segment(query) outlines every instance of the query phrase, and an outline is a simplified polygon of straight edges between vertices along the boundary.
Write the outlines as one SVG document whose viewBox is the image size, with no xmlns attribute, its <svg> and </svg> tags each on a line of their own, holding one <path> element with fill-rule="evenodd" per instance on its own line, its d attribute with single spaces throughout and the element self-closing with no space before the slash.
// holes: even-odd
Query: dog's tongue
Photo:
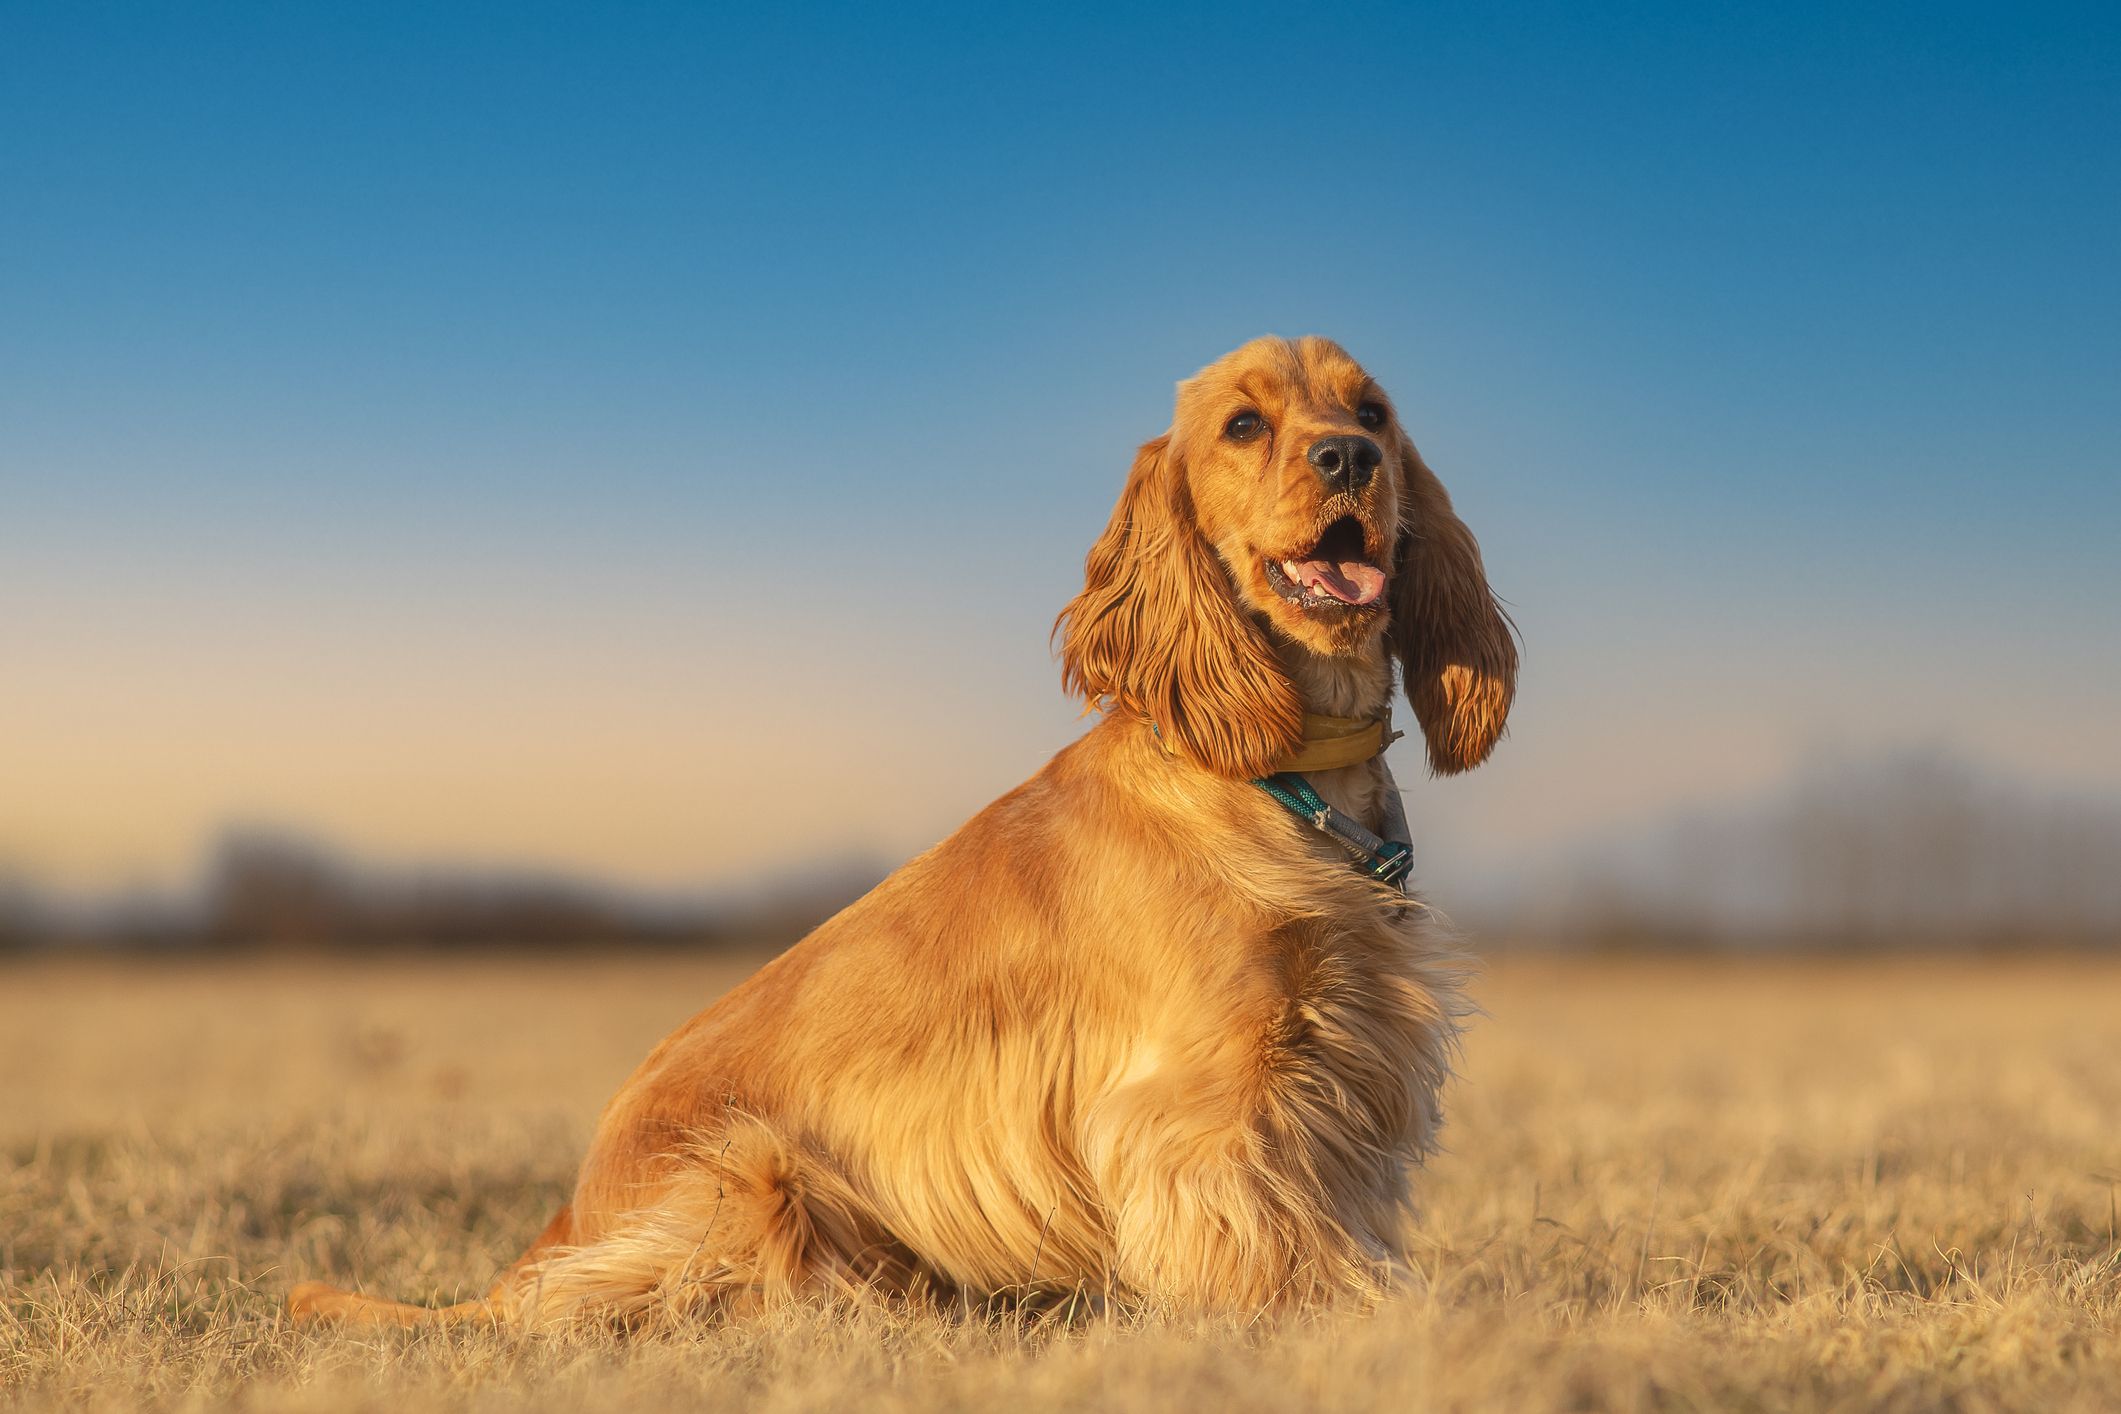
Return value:
<svg viewBox="0 0 2121 1414">
<path fill-rule="evenodd" d="M 1366 605 L 1376 600 L 1384 588 L 1385 576 L 1379 568 L 1361 560 L 1312 559 L 1301 561 L 1284 561 L 1282 567 L 1285 574 L 1294 582 L 1306 588 L 1316 590 L 1349 605 Z"/>
</svg>

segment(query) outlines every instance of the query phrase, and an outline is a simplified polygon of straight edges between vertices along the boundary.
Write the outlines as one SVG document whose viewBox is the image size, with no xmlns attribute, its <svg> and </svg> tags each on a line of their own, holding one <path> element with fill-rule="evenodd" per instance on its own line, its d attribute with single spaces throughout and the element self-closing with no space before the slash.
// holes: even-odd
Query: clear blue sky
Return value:
<svg viewBox="0 0 2121 1414">
<path fill-rule="evenodd" d="M 310 823 L 359 847 L 516 858 L 665 879 L 725 874 L 817 843 L 901 852 L 947 828 L 1074 732 L 1044 642 L 1136 443 L 1163 427 L 1173 381 L 1255 333 L 1328 333 L 1379 373 L 1474 525 L 1528 639 L 1523 711 L 1494 768 L 1418 794 L 1444 860 L 1486 861 L 1686 799 L 1753 788 L 1814 750 L 1920 739 L 2052 781 L 2121 789 L 2121 12 L 2114 7 L 1489 6 L 1128 8 L 570 6 L 79 5 L 0 9 L 0 652 L 0 778 L 0 858 L 84 878 L 155 873 L 218 819 L 253 814 Z M 796 799 L 742 840 L 691 803 L 727 775 Z"/>
</svg>

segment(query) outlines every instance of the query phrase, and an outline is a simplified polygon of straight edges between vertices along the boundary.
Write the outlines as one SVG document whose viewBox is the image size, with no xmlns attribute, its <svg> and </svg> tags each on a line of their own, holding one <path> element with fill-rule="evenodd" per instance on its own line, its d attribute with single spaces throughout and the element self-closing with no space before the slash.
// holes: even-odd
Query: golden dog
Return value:
<svg viewBox="0 0 2121 1414">
<path fill-rule="evenodd" d="M 1460 961 L 1440 924 L 1255 780 L 1294 769 L 1332 812 L 1378 835 L 1394 830 L 1397 794 L 1381 756 L 1395 656 L 1436 772 L 1474 767 L 1502 734 L 1517 671 L 1513 631 L 1489 592 L 1476 544 L 1374 381 L 1330 341 L 1254 341 L 1180 386 L 1172 429 L 1141 448 L 1078 594 L 1058 622 L 1065 683 L 1103 711 L 1096 725 L 1043 769 L 659 1044 L 604 1111 L 570 1202 L 484 1299 L 436 1311 L 304 1283 L 289 1296 L 295 1316 L 391 1324 L 474 1318 L 525 1322 L 745 1309 L 813 1294 L 873 1290 L 980 1298 L 1072 1291 L 1154 1307 L 1249 1310 L 1378 1290 L 1400 1258 L 1409 1222 L 1411 1172 L 1430 1148 L 1463 1010 Z"/>
</svg>

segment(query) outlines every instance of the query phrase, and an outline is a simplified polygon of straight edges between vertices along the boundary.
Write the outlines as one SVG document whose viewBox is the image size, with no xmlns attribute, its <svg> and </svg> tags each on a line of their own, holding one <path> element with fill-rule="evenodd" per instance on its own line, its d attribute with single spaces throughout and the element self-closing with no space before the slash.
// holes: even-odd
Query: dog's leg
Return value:
<svg viewBox="0 0 2121 1414">
<path fill-rule="evenodd" d="M 1115 1227 L 1115 1270 L 1122 1283 L 1152 1299 L 1180 1308 L 1249 1312 L 1375 1292 L 1383 1286 L 1388 1255 L 1382 1245 L 1364 1241 L 1334 1221 L 1311 1196 L 1294 1191 L 1248 1156 L 1220 1155 L 1181 1165 L 1152 1184 L 1142 1184 L 1120 1202 Z"/>
<path fill-rule="evenodd" d="M 1123 1285 L 1152 1300 L 1179 1308 L 1250 1311 L 1380 1291 L 1392 1251 L 1360 1215 L 1363 1205 L 1334 1201 L 1335 1176 L 1302 1132 L 1268 1122 L 1260 1097 L 1208 1078 L 1168 1076 L 1109 1099 L 1094 1122 L 1091 1158 L 1113 1219 L 1114 1274 Z"/>
<path fill-rule="evenodd" d="M 561 1248 L 516 1270 L 491 1299 L 531 1325 L 589 1315 L 637 1321 L 771 1307 L 800 1295 L 849 1295 L 874 1289 L 909 1290 L 922 1280 L 911 1254 L 886 1231 L 866 1199 L 829 1156 L 787 1137 L 777 1126 L 755 1115 L 730 1111 L 715 1134 L 689 1143 L 685 1160 L 665 1176 L 641 1206 L 615 1219 L 582 1245 Z"/>
</svg>

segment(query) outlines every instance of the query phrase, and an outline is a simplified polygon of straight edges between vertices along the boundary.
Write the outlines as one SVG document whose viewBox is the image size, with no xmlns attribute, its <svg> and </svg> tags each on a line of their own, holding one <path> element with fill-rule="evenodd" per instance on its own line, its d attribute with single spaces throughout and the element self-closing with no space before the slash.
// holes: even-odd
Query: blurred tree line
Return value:
<svg viewBox="0 0 2121 1414">
<path fill-rule="evenodd" d="M 323 847 L 285 834 L 245 831 L 224 838 L 197 885 L 179 894 L 134 893 L 68 905 L 42 898 L 23 881 L 0 881 L 0 952 L 78 945 L 117 951 L 352 951 L 413 948 L 447 951 L 562 949 L 622 945 L 681 948 L 752 946 L 792 941 L 873 885 L 880 873 L 852 865 L 822 870 L 795 886 L 783 880 L 737 897 L 654 897 L 542 875 L 428 868 L 399 871 L 359 869 Z"/>
<path fill-rule="evenodd" d="M 1764 801 L 1684 813 L 1639 832 L 1592 846 L 1558 869 L 1512 924 L 1513 933 L 1528 927 L 1556 942 L 1616 946 L 1717 946 L 1891 949 L 2121 946 L 2121 800 L 2045 791 L 1983 773 L 1948 753 L 1906 752 L 1880 758 L 1825 760 Z"/>
<path fill-rule="evenodd" d="M 1482 936 L 1530 947 L 1919 949 L 2100 948 L 2121 946 L 2121 800 L 2040 791 L 1984 774 L 1947 755 L 1918 753 L 1823 763 L 1768 799 L 1680 815 L 1508 873 L 1477 916 Z M 328 850 L 283 834 L 251 832 L 225 838 L 195 887 L 178 895 L 134 894 L 62 906 L 21 881 L 0 880 L 0 953 L 75 944 L 123 950 L 305 951 L 416 948 L 460 951 L 614 946 L 705 948 L 786 944 L 873 886 L 885 870 L 855 863 L 813 865 L 741 893 L 658 897 L 538 875 L 355 868 Z"/>
</svg>

